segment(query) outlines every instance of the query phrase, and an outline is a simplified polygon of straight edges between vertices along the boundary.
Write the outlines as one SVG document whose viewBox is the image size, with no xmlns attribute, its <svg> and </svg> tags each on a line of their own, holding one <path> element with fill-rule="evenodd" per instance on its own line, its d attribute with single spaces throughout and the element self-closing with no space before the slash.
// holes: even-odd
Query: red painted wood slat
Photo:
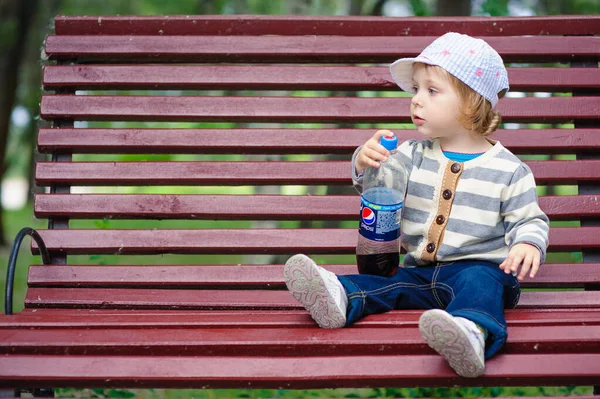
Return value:
<svg viewBox="0 0 600 399">
<path fill-rule="evenodd" d="M 67 118 L 77 120 L 144 120 L 167 121 L 216 121 L 259 122 L 337 122 L 344 121 L 349 123 L 370 122 L 378 123 L 389 122 L 410 122 L 410 98 L 308 97 L 287 97 L 269 96 L 233 97 L 151 96 L 108 96 L 43 95 L 40 106 L 41 118 L 48 120 Z M 533 123 L 570 121 L 575 118 L 580 119 L 599 119 L 600 97 L 561 97 L 539 98 L 528 97 L 515 99 L 511 98 L 502 99 L 497 107 L 505 122 L 526 122 Z"/>
<path fill-rule="evenodd" d="M 600 376 L 600 354 L 554 354 L 550 355 L 501 355 L 487 361 L 485 375 L 476 380 L 458 377 L 440 355 L 393 356 L 387 355 L 350 358 L 360 362 L 360 367 L 348 367 L 349 357 L 339 356 L 325 357 L 319 356 L 274 358 L 260 357 L 114 356 L 32 356 L 25 355 L 0 357 L 0 387 L 11 387 L 24 385 L 30 387 L 43 387 L 52 382 L 53 387 L 142 387 L 163 388 L 172 387 L 193 388 L 286 388 L 291 389 L 383 386 L 466 386 L 485 385 L 489 386 L 546 385 L 594 385 Z"/>
<path fill-rule="evenodd" d="M 43 85 L 46 90 L 55 90 L 60 88 L 96 90 L 101 89 L 196 90 L 383 90 L 400 90 L 391 78 L 389 67 L 327 66 L 275 66 L 265 65 L 243 66 L 227 65 L 223 66 L 185 65 L 67 65 L 63 66 L 44 66 Z M 600 70 L 596 68 L 507 68 L 510 81 L 511 91 L 569 91 L 576 89 L 600 87 Z"/>
<path fill-rule="evenodd" d="M 37 230 L 49 251 L 58 251 L 68 254 L 121 254 L 125 255 L 166 253 L 187 254 L 261 254 L 269 253 L 288 254 L 301 252 L 311 254 L 355 254 L 357 229 L 263 229 L 156 229 L 148 230 L 126 229 L 122 230 L 116 229 L 69 229 Z M 600 246 L 600 227 L 554 227 L 550 229 L 549 251 L 575 251 Z M 31 249 L 34 254 L 40 253 L 36 242 L 31 240 Z"/>
<path fill-rule="evenodd" d="M 320 154 L 325 153 L 352 154 L 357 147 L 365 143 L 375 133 L 376 129 L 295 129 L 291 128 L 267 129 L 256 128 L 248 129 L 148 129 L 40 128 L 37 140 L 38 150 L 42 153 L 51 153 L 57 151 L 69 151 L 75 153 L 143 153 L 242 154 L 284 154 L 301 153 Z M 515 154 L 541 154 L 596 151 L 600 149 L 600 129 L 539 129 L 497 130 L 491 138 L 499 141 Z M 401 142 L 411 139 L 421 139 L 424 137 L 412 129 L 392 129 Z"/>
<path fill-rule="evenodd" d="M 61 184 L 75 186 L 92 186 L 111 185 L 128 186 L 151 185 L 213 185 L 217 186 L 234 185 L 352 185 L 350 161 L 302 161 L 298 162 L 278 161 L 247 161 L 226 162 L 222 161 L 198 162 L 148 162 L 37 162 L 35 172 L 36 185 L 44 185 Z M 600 160 L 579 160 L 577 161 L 530 161 L 524 162 L 531 168 L 537 184 L 575 184 L 579 182 L 600 180 Z"/>
<path fill-rule="evenodd" d="M 28 287 L 76 287 L 147 288 L 205 288 L 284 289 L 283 265 L 150 265 L 145 266 L 137 265 L 100 266 L 82 265 L 54 266 L 50 267 L 32 265 L 29 270 Z M 582 287 L 586 284 L 600 284 L 600 264 L 596 263 L 574 264 L 544 264 L 534 279 L 528 278 L 521 283 L 521 287 Z M 358 273 L 356 265 L 321 265 L 327 269 L 339 275 Z"/>
<path fill-rule="evenodd" d="M 71 355 L 119 355 L 236 356 L 362 356 L 377 355 L 383 352 L 387 355 L 415 355 L 436 353 L 425 343 L 417 327 L 399 328 L 322 329 L 315 325 L 311 328 L 218 328 L 204 329 L 200 328 L 140 329 L 67 329 L 0 329 L 0 355 L 59 355 L 67 353 Z M 558 353 L 600 353 L 600 326 L 557 326 L 509 327 L 507 344 L 502 353 L 531 354 Z"/>
<path fill-rule="evenodd" d="M 25 307 L 94 308 L 141 309 L 170 309 L 185 310 L 192 309 L 215 310 L 270 310 L 303 309 L 302 305 L 287 291 L 257 290 L 205 290 L 199 291 L 195 289 L 138 289 L 128 288 L 124 289 L 112 288 L 72 288 L 68 289 L 32 287 L 28 289 L 25 301 Z M 583 308 L 600 307 L 600 291 L 561 291 L 559 292 L 522 292 L 517 308 Z"/>
<path fill-rule="evenodd" d="M 80 35 L 64 36 L 48 35 L 45 42 L 45 52 L 50 60 L 71 60 L 76 59 L 80 62 L 150 62 L 154 63 L 199 62 L 203 63 L 222 62 L 306 62 L 329 63 L 356 62 L 360 63 L 375 62 L 391 62 L 398 58 L 417 55 L 437 37 L 433 36 L 413 37 L 381 36 L 372 37 L 362 36 L 353 37 L 335 36 L 203 36 L 90 36 Z M 590 36 L 528 36 L 524 37 L 489 37 L 485 40 L 500 54 L 505 62 L 532 62 L 536 63 L 581 60 L 598 60 L 600 52 L 600 37 Z"/>
<path fill-rule="evenodd" d="M 305 310 L 271 310 L 267 311 L 249 310 L 208 311 L 202 310 L 164 310 L 142 309 L 129 310 L 117 309 L 96 309 L 26 308 L 8 318 L 0 318 L 0 328 L 6 329 L 11 328 L 88 328 L 112 328 L 116 329 L 127 328 L 219 328 L 230 327 L 263 328 L 290 328 L 315 327 L 314 321 Z M 571 309 L 567 308 L 557 309 L 531 308 L 527 309 L 505 309 L 505 316 L 509 326 L 559 326 L 600 325 L 600 308 Z M 393 310 L 385 313 L 369 315 L 353 324 L 353 328 L 376 328 L 416 327 L 423 310 Z"/>
<path fill-rule="evenodd" d="M 116 219 L 142 218 L 147 219 L 249 220 L 355 220 L 359 211 L 359 196 L 337 195 L 299 195 L 295 196 L 273 195 L 206 195 L 184 194 L 36 194 L 34 201 L 34 213 L 37 218 L 66 217 L 73 219 L 109 218 Z M 600 216 L 600 203 L 596 195 L 577 195 L 575 196 L 539 196 L 539 203 L 542 210 L 553 220 L 581 219 Z"/>
<path fill-rule="evenodd" d="M 37 162 L 36 167 L 36 183 L 42 185 L 60 183 L 71 185 L 195 185 L 203 184 L 212 185 L 257 185 L 274 184 L 278 185 L 317 184 L 351 184 L 349 162 L 261 162 L 257 161 L 247 162 L 228 162 L 224 161 L 204 162 L 172 162 L 81 162 L 65 163 Z"/>
<path fill-rule="evenodd" d="M 597 15 L 512 17 L 404 17 L 320 16 L 316 15 L 306 16 L 242 15 L 198 15 L 184 16 L 171 15 L 167 16 L 55 16 L 55 30 L 57 35 L 228 35 L 334 35 L 357 36 L 402 36 L 441 35 L 449 31 L 456 31 L 474 35 L 488 36 L 521 35 L 575 35 L 600 34 L 600 19 Z"/>
</svg>

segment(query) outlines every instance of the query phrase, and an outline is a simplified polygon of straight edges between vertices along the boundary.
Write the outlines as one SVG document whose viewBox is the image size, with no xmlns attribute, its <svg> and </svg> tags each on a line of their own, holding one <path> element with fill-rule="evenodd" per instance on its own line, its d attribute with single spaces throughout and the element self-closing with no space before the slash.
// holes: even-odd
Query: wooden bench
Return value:
<svg viewBox="0 0 600 399">
<path fill-rule="evenodd" d="M 35 196 L 35 217 L 48 219 L 48 230 L 24 230 L 16 241 L 29 234 L 40 235 L 30 246 L 35 255 L 48 251 L 45 264 L 30 266 L 24 311 L 0 317 L 0 387 L 13 389 L 72 387 L 140 387 L 283 388 L 600 385 L 600 201 L 600 117 L 600 17 L 478 18 L 282 17 L 264 16 L 60 17 L 55 18 L 56 33 L 47 37 L 41 117 L 53 125 L 39 130 L 37 149 L 52 158 L 36 164 L 35 183 L 50 189 Z M 549 260 L 534 280 L 526 280 L 518 309 L 506 311 L 510 334 L 504 352 L 488 362 L 484 377 L 472 380 L 459 378 L 421 339 L 416 324 L 421 311 L 394 311 L 365 318 L 349 329 L 320 330 L 283 286 L 282 263 L 293 253 L 308 253 L 326 261 L 331 254 L 346 255 L 344 263 L 325 266 L 339 274 L 357 273 L 354 262 L 359 196 L 351 186 L 349 156 L 379 128 L 391 127 L 402 141 L 419 136 L 409 124 L 409 101 L 390 79 L 387 64 L 400 57 L 415 55 L 435 38 L 449 30 L 485 37 L 509 64 L 510 91 L 566 93 L 573 95 L 501 99 L 498 107 L 507 123 L 523 123 L 519 130 L 501 129 L 493 136 L 519 156 L 542 155 L 536 159 L 524 158 L 547 195 L 540 196 L 540 205 L 553 221 L 575 222 L 551 228 Z M 149 219 L 148 229 L 99 224 L 96 229 L 72 227 L 83 219 Z M 123 255 L 91 265 L 71 261 L 79 255 L 114 255 Z M 124 160 L 117 154 L 188 154 L 172 158 Z M 71 188 L 80 186 L 125 187 L 119 190 L 84 194 Z M 188 254 L 189 263 L 166 264 L 163 254 Z M 237 194 L 219 194 L 212 186 L 241 186 Z M 105 154 L 90 163 L 76 160 L 81 153 Z M 556 185 L 578 186 L 578 194 L 563 195 Z M 165 228 L 159 220 L 181 220 L 182 228 Z M 126 193 L 129 186 L 150 186 L 146 194 Z M 154 255 L 150 264 L 138 264 L 134 255 Z M 164 186 L 188 186 L 188 194 L 174 194 L 175 188 Z M 236 156 L 231 161 L 215 161 L 214 154 Z M 558 154 L 576 154 L 576 159 L 556 159 Z M 237 255 L 241 263 L 214 256 Z M 148 122 L 179 122 L 173 125 L 142 125 Z M 98 121 L 121 121 L 110 128 Z M 569 253 L 582 251 L 582 259 L 570 257 Z M 194 122 L 217 122 L 198 128 Z M 565 69 L 546 65 L 561 61 Z M 374 97 L 373 92 L 387 92 L 387 97 Z M 242 227 L 232 228 L 228 221 L 238 221 Z M 316 96 L 298 96 L 314 89 Z"/>
</svg>

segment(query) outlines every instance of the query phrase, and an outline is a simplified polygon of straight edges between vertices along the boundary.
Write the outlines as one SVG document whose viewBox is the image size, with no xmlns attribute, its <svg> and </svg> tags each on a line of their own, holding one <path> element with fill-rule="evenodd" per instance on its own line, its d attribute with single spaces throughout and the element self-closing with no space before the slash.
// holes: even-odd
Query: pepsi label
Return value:
<svg viewBox="0 0 600 399">
<path fill-rule="evenodd" d="M 397 220 L 398 212 L 400 213 L 403 203 L 391 205 L 380 205 L 372 203 L 366 200 L 361 195 L 361 204 L 359 232 L 362 236 L 370 240 L 379 241 L 392 241 L 400 238 L 400 225 Z"/>
</svg>

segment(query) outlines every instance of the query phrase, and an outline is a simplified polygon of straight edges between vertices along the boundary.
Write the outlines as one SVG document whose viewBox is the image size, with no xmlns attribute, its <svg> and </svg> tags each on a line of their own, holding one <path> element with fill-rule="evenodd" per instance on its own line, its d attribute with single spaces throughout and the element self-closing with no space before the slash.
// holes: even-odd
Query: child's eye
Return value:
<svg viewBox="0 0 600 399">
<path fill-rule="evenodd" d="M 418 90 L 418 87 L 416 86 L 412 86 L 412 90 L 415 92 L 419 91 Z"/>
<path fill-rule="evenodd" d="M 429 88 L 431 89 L 427 89 L 429 90 L 429 94 L 430 94 L 432 95 L 437 93 L 435 89 Z"/>
</svg>

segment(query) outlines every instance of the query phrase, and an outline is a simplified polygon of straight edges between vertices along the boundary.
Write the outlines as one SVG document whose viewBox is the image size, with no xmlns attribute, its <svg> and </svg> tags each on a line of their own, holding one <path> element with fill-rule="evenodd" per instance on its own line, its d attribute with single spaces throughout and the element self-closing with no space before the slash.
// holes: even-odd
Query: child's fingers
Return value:
<svg viewBox="0 0 600 399">
<path fill-rule="evenodd" d="M 381 137 L 386 136 L 390 136 L 394 134 L 390 130 L 382 129 L 380 130 L 377 130 L 372 139 L 378 142 L 380 141 Z"/>
<path fill-rule="evenodd" d="M 514 255 L 511 255 L 509 252 L 509 254 L 503 263 L 503 269 L 506 274 L 508 274 L 511 272 L 513 261 L 514 263 Z"/>
<path fill-rule="evenodd" d="M 512 270 L 514 273 L 521 262 L 523 258 L 523 256 L 520 252 L 510 251 L 508 256 L 507 257 L 501 265 L 506 274 L 509 274 Z"/>
<path fill-rule="evenodd" d="M 358 159 L 359 160 L 357 162 L 361 165 L 359 169 L 363 170 L 370 166 L 371 167 L 379 168 L 380 167 L 380 163 L 379 162 L 372 159 L 365 155 L 361 155 Z"/>
<path fill-rule="evenodd" d="M 524 263 L 518 276 L 518 280 L 523 280 L 530 268 L 531 264 L 529 263 Z"/>
<path fill-rule="evenodd" d="M 385 160 L 386 158 L 384 155 L 380 154 L 366 146 L 362 148 L 357 157 L 357 169 L 363 170 L 369 166 L 377 168 L 380 166 L 379 161 Z"/>
<path fill-rule="evenodd" d="M 508 258 L 506 258 L 499 266 L 499 268 L 503 270 L 504 272 L 507 264 L 507 262 Z"/>
<path fill-rule="evenodd" d="M 510 273 L 510 266 L 512 261 L 512 257 L 509 252 L 509 254 L 505 260 L 499 265 L 501 269 L 507 273 L 507 274 Z"/>
<path fill-rule="evenodd" d="M 366 143 L 365 148 L 376 152 L 383 155 L 388 156 L 390 155 L 390 151 L 383 147 L 378 141 L 370 140 Z"/>
<path fill-rule="evenodd" d="M 368 159 L 372 161 L 383 161 L 387 160 L 387 156 L 373 149 L 367 148 L 364 151 L 363 155 Z"/>
<path fill-rule="evenodd" d="M 382 165 L 380 163 L 371 159 L 368 159 L 367 161 L 368 165 L 372 167 L 378 168 Z"/>
<path fill-rule="evenodd" d="M 389 151 L 379 143 L 382 137 L 387 136 L 392 136 L 393 134 L 394 133 L 388 130 L 378 130 L 374 135 L 372 138 L 367 141 L 367 146 L 370 148 L 375 150 L 380 153 L 387 155 L 389 155 Z"/>
<path fill-rule="evenodd" d="M 523 280 L 530 268 L 532 264 L 533 259 L 533 255 L 529 254 L 524 258 L 523 263 L 520 273 L 519 272 L 518 278 L 519 280 Z"/>
<path fill-rule="evenodd" d="M 540 263 L 540 255 L 538 254 L 534 256 L 534 258 L 532 268 L 530 274 L 530 278 L 534 278 L 537 273 L 539 269 Z"/>
<path fill-rule="evenodd" d="M 524 258 L 524 256 L 521 252 L 517 252 L 512 256 L 512 260 L 510 265 L 510 269 L 512 272 L 516 272 L 519 266 L 522 262 Z"/>
</svg>

